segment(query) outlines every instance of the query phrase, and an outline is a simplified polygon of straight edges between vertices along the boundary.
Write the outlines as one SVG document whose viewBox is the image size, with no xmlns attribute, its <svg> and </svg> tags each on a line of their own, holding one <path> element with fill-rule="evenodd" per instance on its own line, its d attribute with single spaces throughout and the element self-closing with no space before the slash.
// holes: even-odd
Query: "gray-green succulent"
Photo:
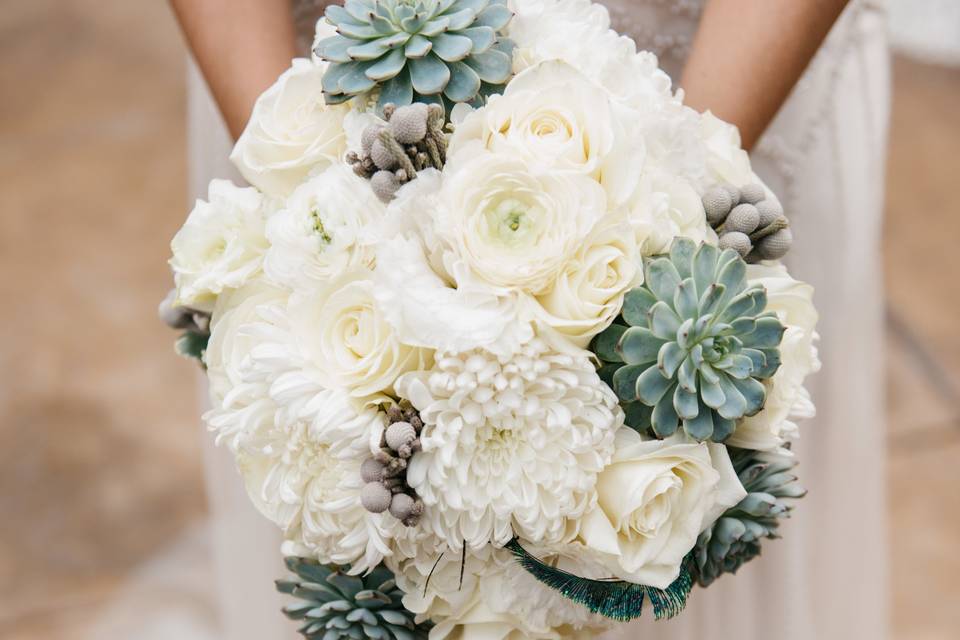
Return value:
<svg viewBox="0 0 960 640">
<path fill-rule="evenodd" d="M 416 623 L 414 614 L 405 609 L 401 601 L 404 594 L 396 585 L 393 574 L 382 564 L 365 576 L 351 576 L 335 567 L 326 566 L 307 558 L 287 557 L 286 562 L 289 569 L 296 574 L 296 578 L 276 581 L 277 589 L 302 601 L 284 608 L 284 613 L 293 620 L 304 621 L 298 632 L 310 640 L 369 639 L 380 640 L 426 640 L 430 626 Z"/>
<path fill-rule="evenodd" d="M 342 6 L 334 4 L 326 8 L 325 16 L 339 33 L 319 42 L 315 49 L 316 56 L 331 63 L 322 80 L 327 103 L 339 103 L 379 88 L 379 108 L 387 104 L 402 106 L 415 102 L 468 103 L 495 92 L 509 79 L 512 71 L 512 43 L 500 34 L 513 16 L 505 0 L 347 0 Z"/>
<path fill-rule="evenodd" d="M 747 266 L 738 253 L 678 237 L 667 254 L 645 261 L 645 283 L 626 294 L 621 317 L 594 340 L 593 349 L 603 364 L 600 373 L 617 394 L 626 413 L 628 425 L 642 432 L 651 429 L 657 437 L 670 437 L 681 425 L 685 432 L 697 440 L 725 441 L 735 430 L 737 420 L 760 412 L 766 400 L 765 379 L 772 377 L 781 364 L 779 346 L 785 329 L 775 314 L 766 311 L 768 297 L 763 286 L 749 286 L 746 275 Z"/>
<path fill-rule="evenodd" d="M 789 517 L 792 507 L 791 500 L 803 497 L 806 492 L 797 482 L 797 478 L 791 473 L 797 462 L 789 454 L 755 451 L 730 448 L 731 459 L 741 482 L 748 494 L 739 504 L 729 510 L 708 529 L 701 533 L 694 551 L 690 569 L 696 581 L 706 587 L 724 573 L 734 573 L 745 563 L 760 555 L 762 539 L 776 538 L 781 519 Z"/>
</svg>

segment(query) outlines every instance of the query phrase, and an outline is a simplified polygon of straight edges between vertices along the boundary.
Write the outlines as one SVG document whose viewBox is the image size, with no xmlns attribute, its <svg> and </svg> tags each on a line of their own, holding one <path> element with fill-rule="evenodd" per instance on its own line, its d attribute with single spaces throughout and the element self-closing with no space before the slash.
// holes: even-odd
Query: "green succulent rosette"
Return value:
<svg viewBox="0 0 960 640">
<path fill-rule="evenodd" d="M 330 5 L 324 15 L 339 33 L 319 42 L 315 49 L 316 55 L 330 64 L 323 78 L 325 100 L 333 105 L 379 88 L 379 108 L 391 104 L 402 106 L 417 102 L 439 102 L 448 108 L 452 103 L 470 103 L 500 90 L 512 73 L 512 43 L 499 34 L 513 16 L 505 0 L 346 0 L 343 6 Z"/>
<path fill-rule="evenodd" d="M 766 400 L 765 380 L 773 376 L 781 364 L 779 346 L 785 329 L 775 314 L 767 311 L 767 294 L 762 286 L 750 286 L 746 276 L 747 266 L 738 253 L 678 237 L 667 254 L 645 261 L 645 283 L 626 294 L 621 318 L 596 338 L 592 347 L 602 364 L 600 373 L 617 394 L 626 413 L 627 424 L 643 433 L 651 429 L 657 437 L 669 437 L 681 427 L 696 440 L 724 441 L 735 431 L 737 420 L 760 412 Z"/>
<path fill-rule="evenodd" d="M 293 595 L 301 601 L 283 608 L 285 615 L 292 620 L 303 621 L 298 633 L 310 640 L 339 640 L 368 638 L 378 640 L 425 640 L 428 636 L 430 625 L 416 623 L 414 615 L 402 605 L 403 592 L 397 587 L 392 573 L 382 564 L 365 576 L 351 576 L 336 567 L 323 565 L 313 560 L 297 557 L 287 557 L 286 566 L 296 574 L 295 578 L 276 581 L 277 588 L 280 592 Z"/>
<path fill-rule="evenodd" d="M 744 564 L 761 554 L 761 540 L 776 538 L 781 519 L 788 518 L 793 507 L 792 501 L 803 497 L 806 493 L 792 473 L 796 463 L 795 459 L 783 453 L 763 452 L 730 448 L 731 460 L 741 482 L 748 495 L 700 535 L 689 566 L 695 580 L 702 586 L 708 586 L 723 573 L 734 573 Z"/>
</svg>

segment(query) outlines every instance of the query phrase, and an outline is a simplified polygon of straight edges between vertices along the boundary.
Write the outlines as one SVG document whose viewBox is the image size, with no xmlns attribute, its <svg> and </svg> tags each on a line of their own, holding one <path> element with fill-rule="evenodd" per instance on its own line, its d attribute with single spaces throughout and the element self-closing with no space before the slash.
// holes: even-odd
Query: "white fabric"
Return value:
<svg viewBox="0 0 960 640">
<path fill-rule="evenodd" d="M 788 260 L 793 274 L 817 286 L 823 368 L 811 385 L 820 416 L 803 425 L 803 437 L 796 447 L 802 463 L 798 471 L 811 494 L 798 505 L 794 518 L 783 527 L 783 539 L 766 543 L 764 554 L 734 577 L 724 577 L 708 590 L 696 590 L 684 615 L 670 623 L 645 620 L 608 635 L 611 640 L 635 638 L 718 640 L 838 640 L 850 638 L 881 640 L 887 636 L 887 582 L 885 520 L 881 265 L 879 252 L 889 85 L 884 6 L 877 1 L 853 0 L 753 156 L 756 170 L 779 195 L 794 225 L 796 244 Z M 221 452 L 210 457 L 211 506 L 219 524 L 215 540 L 227 640 L 295 637 L 291 625 L 277 612 L 278 600 L 267 594 L 279 567 L 279 536 L 244 503 L 241 483 Z M 606 0 L 618 30 L 636 37 L 640 46 L 658 52 L 666 69 L 676 75 L 682 67 L 702 7 L 696 0 Z M 193 193 L 202 194 L 209 178 L 233 174 L 226 162 L 231 145 L 198 75 L 191 74 L 191 156 Z"/>
</svg>

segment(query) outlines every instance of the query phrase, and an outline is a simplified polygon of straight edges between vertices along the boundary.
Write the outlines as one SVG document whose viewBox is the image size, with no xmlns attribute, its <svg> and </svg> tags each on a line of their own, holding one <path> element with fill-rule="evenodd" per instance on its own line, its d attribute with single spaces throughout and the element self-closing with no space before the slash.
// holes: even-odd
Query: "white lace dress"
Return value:
<svg viewBox="0 0 960 640">
<path fill-rule="evenodd" d="M 763 557 L 704 591 L 694 591 L 686 613 L 675 621 L 654 623 L 648 619 L 609 635 L 611 639 L 636 638 L 718 640 L 832 640 L 886 637 L 887 615 L 884 462 L 884 419 L 880 237 L 889 86 L 884 5 L 879 0 L 853 0 L 752 156 L 755 168 L 780 197 L 794 224 L 796 243 L 788 261 L 794 275 L 817 286 L 823 368 L 811 384 L 820 415 L 802 426 L 800 473 L 809 494 L 783 529 L 783 539 L 766 543 Z M 221 526 L 215 528 L 227 640 L 295 638 L 290 625 L 277 612 L 278 601 L 268 593 L 272 581 L 281 571 L 278 535 L 243 505 L 242 485 L 216 453 L 211 456 L 211 504 Z M 678 77 L 702 12 L 702 0 L 606 0 L 616 29 L 635 38 L 639 46 L 656 52 L 672 77 Z M 226 160 L 230 144 L 197 74 L 192 73 L 191 124 L 192 190 L 200 195 L 210 177 L 233 175 Z M 321 0 L 299 0 L 296 14 L 308 35 Z"/>
</svg>

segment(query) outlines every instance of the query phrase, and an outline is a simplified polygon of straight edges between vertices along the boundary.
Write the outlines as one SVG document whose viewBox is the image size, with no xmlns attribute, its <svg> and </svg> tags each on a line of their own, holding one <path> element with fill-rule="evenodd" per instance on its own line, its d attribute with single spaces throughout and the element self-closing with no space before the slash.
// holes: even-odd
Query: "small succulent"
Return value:
<svg viewBox="0 0 960 640">
<path fill-rule="evenodd" d="M 331 63 L 322 80 L 326 101 L 331 104 L 340 103 L 380 87 L 379 107 L 390 103 L 401 106 L 417 102 L 469 102 L 498 91 L 509 78 L 512 70 L 512 44 L 498 34 L 514 16 L 504 0 L 346 0 L 343 6 L 332 4 L 326 9 L 325 16 L 339 34 L 320 41 L 315 48 L 316 56 Z"/>
<path fill-rule="evenodd" d="M 793 241 L 792 233 L 782 208 L 776 200 L 768 198 L 764 187 L 759 184 L 749 184 L 739 188 L 729 184 L 719 184 L 707 191 L 702 200 L 708 223 L 718 232 L 720 248 L 736 250 L 747 262 L 781 259 L 789 250 Z"/>
<path fill-rule="evenodd" d="M 203 357 L 207 348 L 210 336 L 210 313 L 175 304 L 177 293 L 173 288 L 160 304 L 158 310 L 158 314 L 161 320 L 171 328 L 183 331 L 175 346 L 177 353 L 184 357 L 196 359 L 203 365 Z"/>
<path fill-rule="evenodd" d="M 447 142 L 443 130 L 445 115 L 443 106 L 436 104 L 415 103 L 397 108 L 391 104 L 385 105 L 383 112 L 386 123 L 376 123 L 369 126 L 363 132 L 361 142 L 362 146 L 361 155 L 351 151 L 346 158 L 358 175 L 370 180 L 374 192 L 383 203 L 391 202 L 399 188 L 416 177 L 418 172 L 428 168 L 442 170 L 446 161 Z"/>
<path fill-rule="evenodd" d="M 791 472 L 797 462 L 787 454 L 754 451 L 730 448 L 731 459 L 741 482 L 748 494 L 740 503 L 729 510 L 708 529 L 701 533 L 694 551 L 691 570 L 697 582 L 706 587 L 724 573 L 734 573 L 745 563 L 761 554 L 761 540 L 776 538 L 781 519 L 789 517 L 792 507 L 791 500 L 802 498 L 806 493 Z"/>
<path fill-rule="evenodd" d="M 406 473 L 409 459 L 421 448 L 419 437 L 424 425 L 415 409 L 406 401 L 398 405 L 392 405 L 387 411 L 388 426 L 381 438 L 381 448 L 376 454 L 363 462 L 360 469 L 362 480 L 366 483 L 361 491 L 361 502 L 364 508 L 373 513 L 388 513 L 408 527 L 416 526 L 423 512 L 424 505 L 412 488 L 407 484 Z"/>
<path fill-rule="evenodd" d="M 298 632 L 310 640 L 370 639 L 381 640 L 424 640 L 428 637 L 429 625 L 415 623 L 415 614 L 405 609 L 402 603 L 403 593 L 396 585 L 393 574 L 382 564 L 365 576 L 351 576 L 336 567 L 325 566 L 307 558 L 287 557 L 286 565 L 297 577 L 276 582 L 277 590 L 302 600 L 283 609 L 287 618 L 304 622 Z"/>
<path fill-rule="evenodd" d="M 597 337 L 592 348 L 603 364 L 600 373 L 617 394 L 626 413 L 627 424 L 642 432 L 652 428 L 657 437 L 669 437 L 681 426 L 693 439 L 722 442 L 733 433 L 737 420 L 760 412 L 766 400 L 766 388 L 762 381 L 773 376 L 781 364 L 779 346 L 785 329 L 774 313 L 766 312 L 767 294 L 762 286 L 748 286 L 745 263 L 738 253 L 678 237 L 667 254 L 645 262 L 645 284 L 627 293 L 619 320 Z"/>
</svg>

